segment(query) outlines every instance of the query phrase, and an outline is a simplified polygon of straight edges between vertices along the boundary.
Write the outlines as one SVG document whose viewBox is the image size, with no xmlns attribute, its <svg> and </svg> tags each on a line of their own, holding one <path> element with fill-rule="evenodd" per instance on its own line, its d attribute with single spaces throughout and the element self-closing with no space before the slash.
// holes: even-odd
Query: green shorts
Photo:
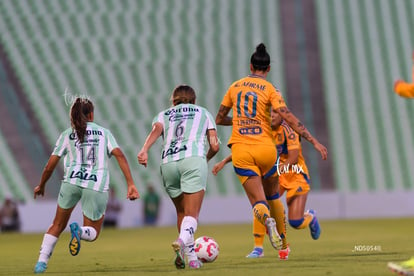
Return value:
<svg viewBox="0 0 414 276">
<path fill-rule="evenodd" d="M 105 213 L 106 208 L 108 200 L 108 192 L 100 192 L 78 186 L 62 181 L 62 182 L 58 198 L 58 205 L 63 209 L 69 209 L 73 207 L 81 200 L 82 210 L 83 214 L 92 221 L 96 221 L 102 218 Z"/>
<path fill-rule="evenodd" d="M 171 198 L 175 198 L 179 196 L 183 193 L 194 193 L 202 190 L 206 190 L 208 168 L 206 159 L 202 157 L 188 157 L 178 161 L 170 162 L 165 164 L 161 164 L 161 172 L 163 179 L 163 184 L 166 191 Z"/>
</svg>

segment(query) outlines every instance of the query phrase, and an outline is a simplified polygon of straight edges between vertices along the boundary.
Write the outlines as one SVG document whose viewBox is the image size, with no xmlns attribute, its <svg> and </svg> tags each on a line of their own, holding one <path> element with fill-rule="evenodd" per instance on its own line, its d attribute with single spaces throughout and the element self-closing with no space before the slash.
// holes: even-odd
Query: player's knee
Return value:
<svg viewBox="0 0 414 276">
<path fill-rule="evenodd" d="M 266 200 L 275 200 L 280 198 L 279 192 L 274 193 L 273 195 L 267 196 L 266 194 Z"/>
<path fill-rule="evenodd" d="M 292 220 L 290 219 L 288 220 L 291 227 L 296 228 L 294 229 L 298 229 L 301 226 L 304 221 L 304 218 L 303 218 L 296 220 Z"/>
</svg>

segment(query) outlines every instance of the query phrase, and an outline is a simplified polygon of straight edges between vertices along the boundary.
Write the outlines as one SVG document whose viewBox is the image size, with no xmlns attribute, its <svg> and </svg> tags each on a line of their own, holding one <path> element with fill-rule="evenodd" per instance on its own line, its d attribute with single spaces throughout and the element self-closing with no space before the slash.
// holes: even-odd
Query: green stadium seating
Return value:
<svg viewBox="0 0 414 276">
<path fill-rule="evenodd" d="M 412 1 L 338 1 L 322 0 L 316 2 L 319 21 L 319 33 L 324 73 L 325 93 L 329 117 L 331 149 L 333 161 L 335 165 L 335 182 L 339 191 L 386 191 L 412 189 L 414 185 L 414 172 L 411 168 L 414 153 L 412 117 L 414 107 L 412 103 L 395 95 L 393 91 L 393 78 L 402 77 L 410 81 L 411 55 L 414 36 L 409 24 L 414 6 Z M 395 32 L 396 27 L 402 31 Z"/>
<path fill-rule="evenodd" d="M 96 121 L 112 131 L 130 161 L 136 182 L 140 189 L 149 180 L 160 181 L 158 166 L 160 143 L 150 152 L 151 161 L 147 170 L 136 166 L 136 155 L 150 129 L 152 120 L 158 111 L 168 106 L 171 92 L 177 84 L 188 83 L 196 89 L 198 103 L 208 108 L 214 116 L 227 87 L 236 79 L 249 73 L 248 60 L 255 45 L 262 41 L 266 43 L 273 60 L 270 79 L 284 92 L 282 37 L 280 33 L 279 2 L 274 0 L 252 1 L 247 0 L 205 1 L 177 0 L 164 1 L 126 0 L 93 0 L 43 1 L 3 0 L 0 4 L 0 41 L 9 57 L 48 142 L 53 145 L 60 132 L 69 125 L 68 114 L 70 103 L 65 102 L 64 91 L 73 96 L 90 96 L 96 105 Z M 393 78 L 400 76 L 409 79 L 414 32 L 412 32 L 414 4 L 410 1 L 367 0 L 363 1 L 316 0 L 320 49 L 331 145 L 329 150 L 337 189 L 344 192 L 405 190 L 414 188 L 414 172 L 410 167 L 414 153 L 414 129 L 412 125 L 413 103 L 394 95 L 392 91 Z M 23 186 L 9 184 L 15 178 L 24 183 L 17 161 L 10 157 L 0 171 L 0 199 L 7 193 L 17 194 L 22 198 L 31 198 Z M 230 166 L 215 178 L 211 177 L 207 193 L 222 195 L 243 193 L 242 189 Z M 226 144 L 231 129 L 218 127 L 222 148 L 215 161 L 229 154 Z M 123 176 L 112 161 L 111 181 L 125 191 Z M 0 141 L 0 153 L 11 154 L 3 137 Z M 306 120 L 311 120 L 312 113 L 306 112 Z M 305 93 L 304 100 L 312 96 Z"/>
<path fill-rule="evenodd" d="M 6 196 L 10 196 L 23 202 L 32 197 L 32 194 L 23 177 L 18 165 L 17 160 L 15 160 L 10 152 L 2 134 L 0 132 L 0 154 L 2 157 L 0 163 L 0 202 L 2 202 Z"/>
</svg>

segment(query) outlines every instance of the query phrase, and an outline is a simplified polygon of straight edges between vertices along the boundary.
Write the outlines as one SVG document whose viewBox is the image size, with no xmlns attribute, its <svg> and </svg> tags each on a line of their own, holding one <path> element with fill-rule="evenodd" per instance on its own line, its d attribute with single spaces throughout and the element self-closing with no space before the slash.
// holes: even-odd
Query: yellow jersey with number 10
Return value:
<svg viewBox="0 0 414 276">
<path fill-rule="evenodd" d="M 286 106 L 285 102 L 281 94 L 272 84 L 262 77 L 255 75 L 250 75 L 233 83 L 229 88 L 222 101 L 221 105 L 233 108 L 233 123 L 232 134 L 229 140 L 228 145 L 236 143 L 251 144 L 263 144 L 274 145 L 274 139 L 272 135 L 270 117 L 270 110 L 272 106 L 275 109 Z"/>
</svg>

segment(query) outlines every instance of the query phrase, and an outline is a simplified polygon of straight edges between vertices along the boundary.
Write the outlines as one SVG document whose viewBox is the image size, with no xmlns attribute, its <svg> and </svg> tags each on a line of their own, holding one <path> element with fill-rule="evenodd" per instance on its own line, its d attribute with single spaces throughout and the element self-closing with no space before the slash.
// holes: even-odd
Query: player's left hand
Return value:
<svg viewBox="0 0 414 276">
<path fill-rule="evenodd" d="M 323 160 L 326 160 L 328 156 L 328 152 L 326 147 L 318 142 L 314 146 L 316 150 L 320 153 Z"/>
<path fill-rule="evenodd" d="M 135 200 L 141 197 L 140 196 L 140 195 L 135 185 L 132 185 L 128 187 L 127 198 L 127 199 L 131 200 Z"/>
</svg>

